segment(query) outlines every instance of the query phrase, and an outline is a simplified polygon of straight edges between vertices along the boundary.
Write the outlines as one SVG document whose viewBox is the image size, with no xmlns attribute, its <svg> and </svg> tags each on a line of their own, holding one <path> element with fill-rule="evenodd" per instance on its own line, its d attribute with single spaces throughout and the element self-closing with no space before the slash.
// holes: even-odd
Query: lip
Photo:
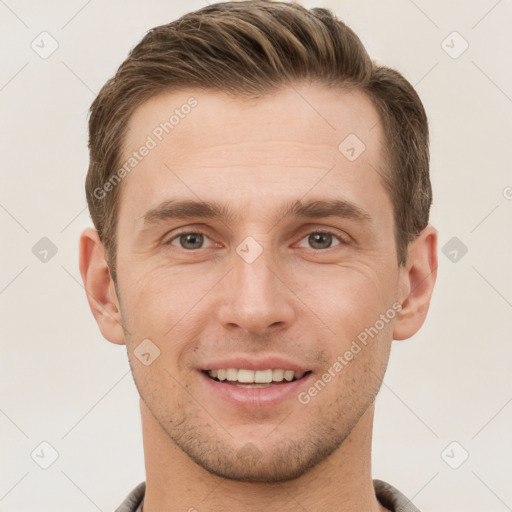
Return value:
<svg viewBox="0 0 512 512">
<path fill-rule="evenodd" d="M 241 356 L 236 357 L 232 356 L 231 357 L 218 360 L 214 362 L 207 363 L 202 369 L 205 370 L 213 370 L 233 368 L 236 369 L 246 369 L 255 371 L 259 370 L 276 369 L 291 370 L 295 372 L 301 372 L 303 373 L 313 370 L 300 364 L 283 358 L 279 356 L 267 356 L 264 358 Z"/>
<path fill-rule="evenodd" d="M 280 405 L 291 399 L 296 399 L 301 388 L 308 386 L 314 374 L 312 372 L 305 375 L 300 379 L 290 382 L 285 382 L 277 384 L 264 388 L 249 388 L 241 387 L 212 379 L 203 371 L 197 371 L 200 378 L 201 387 L 205 390 L 203 396 L 214 401 L 219 400 L 240 409 L 248 410 L 263 409 L 269 409 Z M 261 369 L 262 367 L 256 367 L 248 368 L 249 369 Z M 278 365 L 273 368 L 279 368 L 286 369 Z M 290 371 L 296 367 L 289 367 Z M 229 366 L 232 368 L 237 368 L 237 366 Z M 272 368 L 272 366 L 267 366 L 264 368 Z M 218 368 L 225 368 L 223 365 Z"/>
</svg>

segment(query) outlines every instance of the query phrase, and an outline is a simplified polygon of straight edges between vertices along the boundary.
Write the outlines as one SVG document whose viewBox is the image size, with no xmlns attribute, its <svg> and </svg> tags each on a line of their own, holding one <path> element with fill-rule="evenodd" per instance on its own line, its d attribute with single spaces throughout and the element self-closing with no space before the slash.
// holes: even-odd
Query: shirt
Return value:
<svg viewBox="0 0 512 512">
<path fill-rule="evenodd" d="M 377 499 L 384 507 L 393 512 L 420 512 L 409 499 L 394 487 L 382 480 L 374 479 L 373 483 Z M 142 504 L 145 492 L 145 482 L 142 482 L 134 489 L 130 493 L 122 504 L 117 508 L 115 512 L 141 512 Z"/>
</svg>

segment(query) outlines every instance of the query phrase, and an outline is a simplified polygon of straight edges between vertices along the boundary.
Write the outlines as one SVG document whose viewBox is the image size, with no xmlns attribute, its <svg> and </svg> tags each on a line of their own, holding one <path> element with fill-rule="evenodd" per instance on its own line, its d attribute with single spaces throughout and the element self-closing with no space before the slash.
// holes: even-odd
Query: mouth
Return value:
<svg viewBox="0 0 512 512">
<path fill-rule="evenodd" d="M 276 368 L 272 368 L 261 370 L 253 370 L 242 368 L 238 369 L 234 368 L 228 368 L 224 369 L 217 369 L 203 370 L 203 373 L 211 380 L 238 387 L 251 389 L 266 388 L 283 385 L 304 379 L 311 373 L 311 370 L 303 372 Z"/>
</svg>

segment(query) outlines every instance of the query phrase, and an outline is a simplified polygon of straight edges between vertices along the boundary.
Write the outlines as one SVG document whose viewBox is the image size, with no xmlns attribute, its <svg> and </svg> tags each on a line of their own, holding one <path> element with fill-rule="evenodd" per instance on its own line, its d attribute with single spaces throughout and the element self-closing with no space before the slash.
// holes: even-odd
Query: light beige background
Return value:
<svg viewBox="0 0 512 512">
<path fill-rule="evenodd" d="M 207 4 L 203 1 L 0 1 L 0 57 L 1 161 L 0 220 L 2 229 L 0 291 L 1 352 L 0 369 L 0 511 L 113 511 L 136 484 L 145 479 L 137 392 L 130 373 L 124 346 L 114 346 L 103 339 L 89 310 L 78 269 L 78 236 L 90 222 L 85 205 L 84 180 L 88 163 L 86 122 L 88 109 L 97 92 L 147 30 Z M 330 7 L 359 34 L 372 56 L 401 71 L 416 86 L 429 115 L 432 137 L 431 153 L 434 200 L 431 221 L 440 233 L 439 274 L 429 317 L 423 329 L 411 340 L 394 342 L 389 369 L 377 400 L 372 473 L 398 487 L 424 512 L 503 512 L 512 508 L 511 418 L 512 208 L 512 69 L 510 64 L 512 7 L 510 0 L 446 1 L 322 1 L 303 1 L 305 7 Z M 30 46 L 46 30 L 60 45 L 48 59 L 41 58 Z M 49 238 L 59 251 L 44 264 L 31 249 L 43 237 Z M 455 236 L 469 249 L 454 263 L 441 249 Z M 39 446 L 46 440 L 60 455 L 48 469 L 42 469 L 31 457 L 50 460 L 50 449 Z M 470 456 L 457 470 L 450 467 L 460 461 L 464 449 Z M 455 31 L 470 45 L 458 58 L 452 58 L 465 44 Z"/>
</svg>

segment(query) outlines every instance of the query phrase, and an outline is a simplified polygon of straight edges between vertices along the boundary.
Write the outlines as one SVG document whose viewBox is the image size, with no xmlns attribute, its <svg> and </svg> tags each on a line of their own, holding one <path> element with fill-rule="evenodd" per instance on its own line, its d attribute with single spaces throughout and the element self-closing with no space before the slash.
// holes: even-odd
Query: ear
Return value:
<svg viewBox="0 0 512 512">
<path fill-rule="evenodd" d="M 122 328 L 119 302 L 115 291 L 115 287 L 106 260 L 104 247 L 100 240 L 96 228 L 86 228 L 80 236 L 79 260 L 80 271 L 90 308 L 103 336 L 109 341 L 116 344 L 125 344 L 124 333 Z"/>
<path fill-rule="evenodd" d="M 393 338 L 397 340 L 403 340 L 409 338 L 419 330 L 425 321 L 437 275 L 438 260 L 437 255 L 437 231 L 429 224 L 414 241 L 409 244 L 407 262 L 400 270 L 399 297 L 402 308 L 397 315 L 394 327 Z"/>
</svg>

